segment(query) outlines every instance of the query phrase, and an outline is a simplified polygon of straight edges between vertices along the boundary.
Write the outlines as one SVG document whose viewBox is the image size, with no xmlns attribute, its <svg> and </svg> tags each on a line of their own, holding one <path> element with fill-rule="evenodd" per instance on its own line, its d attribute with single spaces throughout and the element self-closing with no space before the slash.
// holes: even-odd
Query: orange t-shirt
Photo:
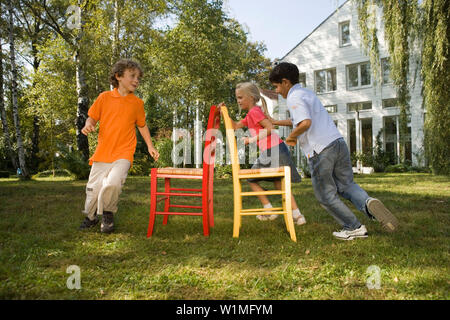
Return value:
<svg viewBox="0 0 450 320">
<path fill-rule="evenodd" d="M 90 166 L 94 162 L 102 162 L 111 163 L 120 159 L 128 159 L 132 165 L 137 141 L 136 137 L 135 126 L 142 127 L 146 126 L 144 106 L 144 102 L 132 93 L 125 96 L 121 96 L 116 87 L 113 91 L 108 91 L 101 93 L 88 112 L 89 117 L 100 122 L 100 128 L 98 138 L 98 145 L 94 154 L 90 159 Z"/>
</svg>

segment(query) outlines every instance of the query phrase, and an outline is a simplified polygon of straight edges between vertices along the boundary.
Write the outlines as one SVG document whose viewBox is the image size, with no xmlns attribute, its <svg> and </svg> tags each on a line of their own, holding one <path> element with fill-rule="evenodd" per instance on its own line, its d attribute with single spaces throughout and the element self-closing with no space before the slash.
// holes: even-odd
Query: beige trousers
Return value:
<svg viewBox="0 0 450 320">
<path fill-rule="evenodd" d="M 104 210 L 115 213 L 117 212 L 117 206 L 120 195 L 131 165 L 130 161 L 125 159 L 121 159 L 112 163 L 94 162 L 91 169 L 89 179 L 86 188 L 86 199 L 83 213 L 92 220 L 94 219 L 96 210 L 98 215 L 102 215 Z"/>
</svg>

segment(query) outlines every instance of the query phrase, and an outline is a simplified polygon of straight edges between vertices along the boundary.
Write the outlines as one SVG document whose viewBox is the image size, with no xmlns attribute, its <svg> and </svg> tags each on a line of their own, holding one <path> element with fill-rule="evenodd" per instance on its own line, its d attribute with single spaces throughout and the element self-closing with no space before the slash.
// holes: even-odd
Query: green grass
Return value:
<svg viewBox="0 0 450 320">
<path fill-rule="evenodd" d="M 232 238 L 233 204 L 231 180 L 216 180 L 214 204 L 215 212 L 215 225 L 209 238 L 203 237 L 200 217 L 170 217 L 168 226 L 162 226 L 162 217 L 158 217 L 152 239 L 146 238 L 149 210 L 149 177 L 129 177 L 124 187 L 115 221 L 117 231 L 110 235 L 101 234 L 98 229 L 81 232 L 77 229 L 83 218 L 81 212 L 86 181 L 53 181 L 45 180 L 24 182 L 12 179 L 0 179 L 0 299 L 449 299 L 450 278 L 449 273 L 450 178 L 425 174 L 377 174 L 368 176 L 357 176 L 356 181 L 371 195 L 379 198 L 396 214 L 402 226 L 397 233 L 386 233 L 379 224 L 354 211 L 369 230 L 369 238 L 346 242 L 333 239 L 332 232 L 340 228 L 333 218 L 323 210 L 315 199 L 309 178 L 292 186 L 297 201 L 308 222 L 305 226 L 296 226 L 298 243 L 291 242 L 281 217 L 274 221 L 261 222 L 252 217 L 244 217 L 239 239 Z M 66 271 L 70 265 L 80 266 L 82 290 L 69 290 L 65 284 L 70 275 Z M 381 269 L 380 289 L 368 289 L 366 282 L 369 276 L 366 269 L 374 264 Z M 258 205 L 256 198 L 249 201 L 249 207 Z M 182 184 L 194 186 L 196 182 Z"/>
</svg>

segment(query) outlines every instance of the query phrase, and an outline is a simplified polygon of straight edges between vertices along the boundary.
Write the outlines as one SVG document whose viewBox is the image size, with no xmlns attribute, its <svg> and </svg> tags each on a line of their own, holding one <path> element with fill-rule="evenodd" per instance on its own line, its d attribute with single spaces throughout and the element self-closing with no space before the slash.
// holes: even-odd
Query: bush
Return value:
<svg viewBox="0 0 450 320">
<path fill-rule="evenodd" d="M 155 148 L 157 149 L 160 155 L 158 161 L 154 162 L 152 166 L 160 168 L 169 167 L 173 167 L 172 156 L 173 141 L 169 138 L 162 138 L 154 143 Z"/>
<path fill-rule="evenodd" d="M 41 172 L 38 173 L 32 176 L 33 179 L 38 178 L 44 178 L 49 177 L 54 175 L 56 177 L 73 177 L 73 174 L 69 171 L 65 169 L 57 169 L 53 170 L 48 170 Z"/>
<path fill-rule="evenodd" d="M 360 152 L 358 153 L 354 153 L 351 155 L 352 163 L 353 164 L 354 163 L 355 165 L 356 167 L 357 161 L 360 161 L 363 167 L 374 167 L 375 162 L 375 158 L 372 153 L 373 152 L 368 152 L 364 153 Z"/>
<path fill-rule="evenodd" d="M 308 163 L 308 161 L 306 157 L 302 157 L 300 161 L 299 174 L 302 175 L 303 173 L 303 177 L 311 178 L 311 174 L 310 169 Z"/>
<path fill-rule="evenodd" d="M 9 178 L 10 174 L 8 171 L 0 171 L 0 178 Z"/>
<path fill-rule="evenodd" d="M 410 171 L 410 167 L 407 165 L 403 163 L 399 164 L 393 165 L 390 165 L 385 168 L 385 172 L 388 173 L 401 173 L 408 172 Z"/>
<path fill-rule="evenodd" d="M 89 162 L 85 161 L 80 151 L 76 150 L 72 150 L 72 151 L 68 148 L 64 146 L 59 146 L 60 153 L 61 155 L 58 159 L 58 164 L 61 168 L 69 171 L 74 174 L 75 178 L 78 180 L 84 180 L 88 178 L 90 171 L 90 167 Z"/>
<path fill-rule="evenodd" d="M 150 155 L 144 155 L 140 154 L 139 156 L 136 156 L 133 162 L 133 165 L 130 170 L 129 173 L 131 175 L 147 176 L 150 174 L 151 168 L 153 168 L 155 164 L 153 160 Z"/>
<path fill-rule="evenodd" d="M 215 173 L 214 175 L 216 179 L 227 179 L 232 177 L 232 166 L 230 165 L 224 165 L 222 166 L 215 166 Z"/>
</svg>

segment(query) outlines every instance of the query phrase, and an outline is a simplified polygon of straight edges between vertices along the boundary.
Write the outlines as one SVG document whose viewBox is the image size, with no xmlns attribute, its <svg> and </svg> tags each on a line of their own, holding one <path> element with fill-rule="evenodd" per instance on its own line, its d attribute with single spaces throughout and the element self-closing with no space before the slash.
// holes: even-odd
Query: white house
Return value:
<svg viewBox="0 0 450 320">
<path fill-rule="evenodd" d="M 375 83 L 370 68 L 369 58 L 364 53 L 361 43 L 357 12 L 352 1 L 348 0 L 291 50 L 279 61 L 293 63 L 297 65 L 300 71 L 300 80 L 302 85 L 314 91 L 331 115 L 339 130 L 346 140 L 351 152 L 363 152 L 370 151 L 375 144 L 377 134 L 383 129 L 382 138 L 384 150 L 399 154 L 399 109 L 396 104 L 396 90 L 389 77 L 388 49 L 383 37 L 383 25 L 381 21 L 381 11 L 378 15 L 379 45 L 383 80 Z M 410 75 L 409 79 L 411 88 L 410 113 L 408 127 L 409 133 L 407 139 L 406 158 L 412 161 L 413 165 L 423 165 L 423 136 L 424 110 L 422 106 L 421 88 L 422 84 L 416 65 L 411 60 Z M 279 100 L 279 119 L 287 119 L 286 103 L 280 95 Z M 285 137 L 289 134 L 290 128 L 280 128 L 280 134 Z M 300 150 L 296 147 L 297 164 L 300 164 Z"/>
<path fill-rule="evenodd" d="M 269 114 L 274 114 L 274 112 L 278 112 L 278 94 L 274 91 L 266 89 L 261 89 L 260 87 L 260 92 L 261 96 L 265 99 L 267 106 L 267 107 Z M 258 105 L 262 105 L 261 100 L 258 104 Z"/>
</svg>

